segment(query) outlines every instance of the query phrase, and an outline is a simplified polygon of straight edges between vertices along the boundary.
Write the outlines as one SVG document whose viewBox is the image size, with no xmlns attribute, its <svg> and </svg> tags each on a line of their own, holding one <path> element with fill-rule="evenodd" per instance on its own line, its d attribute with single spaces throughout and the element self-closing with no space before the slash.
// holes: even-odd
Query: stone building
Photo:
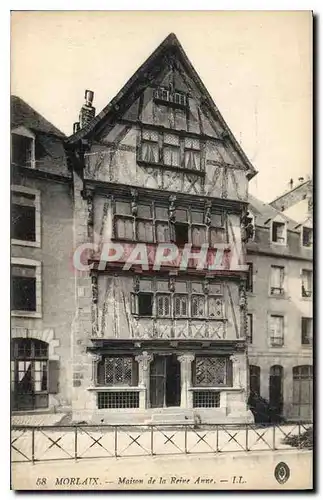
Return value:
<svg viewBox="0 0 323 500">
<path fill-rule="evenodd" d="M 247 290 L 248 302 L 248 351 L 250 375 L 250 389 L 269 400 L 272 406 L 287 419 L 308 419 L 312 417 L 312 334 L 313 322 L 312 299 L 313 295 L 312 236 L 304 238 L 304 227 L 309 227 L 309 224 L 302 225 L 288 217 L 285 211 L 281 212 L 249 195 L 249 209 L 255 229 L 253 238 L 247 243 L 247 259 L 249 266 L 249 274 Z M 284 204 L 287 210 L 287 199 Z"/>
<path fill-rule="evenodd" d="M 74 294 L 74 277 L 72 263 L 73 222 L 72 177 L 67 165 L 64 144 L 65 136 L 56 128 L 20 98 L 13 96 L 11 100 L 11 318 L 11 379 L 12 411 L 61 410 L 70 408 L 72 386 L 70 382 L 72 375 L 70 362 L 71 354 L 70 338 L 75 309 Z"/>
<path fill-rule="evenodd" d="M 110 421 L 191 421 L 195 411 L 203 421 L 248 421 L 253 418 L 247 408 L 248 386 L 246 340 L 246 315 L 245 224 L 248 202 L 248 181 L 257 173 L 238 144 L 175 36 L 171 33 L 130 79 L 111 102 L 95 117 L 92 91 L 86 91 L 79 122 L 74 124 L 74 133 L 66 142 L 66 149 L 73 176 L 74 248 L 76 307 L 71 336 L 73 383 L 72 400 L 73 420 Z M 189 252 L 197 253 L 206 248 L 207 264 L 199 266 Z M 109 251 L 118 244 L 122 251 Z M 186 258 L 188 266 L 179 266 Z M 166 252 L 159 253 L 162 243 Z M 157 255 L 163 259 L 159 266 Z"/>
</svg>

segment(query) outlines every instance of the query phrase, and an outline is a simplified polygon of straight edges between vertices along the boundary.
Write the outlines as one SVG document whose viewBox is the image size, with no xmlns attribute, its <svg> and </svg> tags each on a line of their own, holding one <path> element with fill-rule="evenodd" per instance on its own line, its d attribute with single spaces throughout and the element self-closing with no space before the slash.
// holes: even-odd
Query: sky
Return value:
<svg viewBox="0 0 323 500">
<path fill-rule="evenodd" d="M 84 100 L 84 89 L 94 90 L 94 103 L 97 113 L 113 98 L 124 84 L 170 32 L 175 33 L 231 130 L 258 172 L 249 185 L 250 192 L 264 201 L 270 201 L 288 189 L 289 180 L 312 175 L 312 19 L 310 11 L 82 11 L 16 11 L 11 14 L 11 93 L 19 96 L 66 134 L 70 135 Z"/>
</svg>

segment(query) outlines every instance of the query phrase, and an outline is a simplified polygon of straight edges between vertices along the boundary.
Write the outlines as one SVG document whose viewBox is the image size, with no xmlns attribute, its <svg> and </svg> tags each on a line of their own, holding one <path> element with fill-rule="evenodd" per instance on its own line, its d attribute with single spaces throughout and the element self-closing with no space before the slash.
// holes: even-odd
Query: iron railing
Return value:
<svg viewBox="0 0 323 500">
<path fill-rule="evenodd" d="M 312 423 L 307 421 L 262 426 L 255 424 L 203 424 L 197 427 L 191 424 L 176 425 L 172 424 L 148 425 L 79 425 L 32 426 L 14 425 L 11 429 L 11 456 L 12 462 L 35 462 L 51 460 L 79 460 L 83 459 L 140 456 L 147 456 L 183 454 L 196 454 L 232 452 L 242 451 L 246 452 L 272 450 L 293 449 L 290 445 L 285 442 L 286 438 L 294 437 L 301 448 L 300 436 L 312 427 Z"/>
</svg>

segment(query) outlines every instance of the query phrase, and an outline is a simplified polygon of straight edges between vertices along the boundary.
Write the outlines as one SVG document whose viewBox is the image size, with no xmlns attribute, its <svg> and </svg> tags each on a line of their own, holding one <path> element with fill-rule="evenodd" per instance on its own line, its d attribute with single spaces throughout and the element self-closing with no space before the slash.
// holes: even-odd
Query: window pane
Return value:
<svg viewBox="0 0 323 500">
<path fill-rule="evenodd" d="M 204 222 L 204 216 L 203 212 L 193 211 L 191 213 L 191 219 L 193 223 L 203 224 Z"/>
<path fill-rule="evenodd" d="M 195 170 L 200 170 L 200 151 L 186 150 L 185 153 L 185 168 Z"/>
<path fill-rule="evenodd" d="M 125 202 L 117 201 L 116 204 L 116 213 L 122 215 L 131 215 L 131 205 L 129 202 Z"/>
<path fill-rule="evenodd" d="M 143 222 L 139 221 L 141 222 L 137 222 L 137 232 L 138 240 L 141 241 L 149 242 L 153 242 L 153 226 L 152 222 Z"/>
<path fill-rule="evenodd" d="M 142 133 L 142 138 L 147 140 L 152 141 L 158 142 L 158 132 L 154 130 L 143 130 Z"/>
<path fill-rule="evenodd" d="M 149 293 L 139 293 L 138 296 L 138 301 L 139 315 L 146 316 L 151 316 L 152 314 L 153 295 Z"/>
<path fill-rule="evenodd" d="M 16 204 L 11 204 L 11 222 L 12 238 L 25 241 L 36 241 L 35 213 L 35 206 L 24 206 Z"/>
<path fill-rule="evenodd" d="M 119 216 L 116 220 L 116 228 L 117 238 L 124 239 L 128 239 L 132 240 L 133 238 L 133 220 L 131 219 L 127 219 L 119 218 Z"/>
<path fill-rule="evenodd" d="M 16 277 L 12 276 L 12 287 L 11 291 L 12 297 L 12 310 L 21 311 L 36 311 L 36 278 L 20 277 Z"/>
<path fill-rule="evenodd" d="M 192 138 L 185 138 L 185 148 L 192 149 L 200 149 L 200 141 L 198 139 Z"/>
<path fill-rule="evenodd" d="M 224 385 L 227 383 L 226 377 L 227 371 L 227 362 L 226 358 L 216 357 L 203 357 L 197 356 L 195 363 L 195 386 L 205 386 L 214 387 Z"/>
<path fill-rule="evenodd" d="M 159 152 L 158 143 L 143 142 L 141 148 L 141 159 L 149 163 L 157 163 L 159 159 Z"/>
<path fill-rule="evenodd" d="M 197 295 L 193 295 L 191 304 L 192 306 L 192 317 L 204 317 L 205 315 L 205 297 L 203 296 Z"/>
<path fill-rule="evenodd" d="M 180 167 L 180 149 L 175 147 L 165 146 L 163 152 L 164 160 L 164 164 L 167 165 Z"/>
<path fill-rule="evenodd" d="M 210 296 L 208 299 L 209 317 L 215 319 L 222 319 L 223 317 L 223 299 L 219 297 L 215 297 Z"/>
<path fill-rule="evenodd" d="M 216 229 L 214 228 L 210 228 L 210 243 L 211 245 L 215 245 L 218 243 L 224 243 L 225 241 L 225 233 L 224 229 L 220 228 Z"/>
<path fill-rule="evenodd" d="M 199 247 L 206 243 L 206 228 L 202 226 L 192 226 L 192 242 L 193 246 L 195 246 Z"/>
<path fill-rule="evenodd" d="M 191 285 L 192 293 L 203 293 L 203 284 L 199 282 L 192 281 Z"/>
<path fill-rule="evenodd" d="M 160 207 L 156 206 L 155 208 L 156 214 L 156 219 L 167 220 L 168 220 L 168 208 L 166 207 Z"/>
<path fill-rule="evenodd" d="M 169 285 L 168 281 L 164 280 L 158 280 L 157 283 L 157 291 L 168 291 L 169 289 Z"/>
<path fill-rule="evenodd" d="M 157 241 L 160 242 L 169 242 L 170 240 L 170 235 L 169 226 L 168 222 L 166 223 L 157 223 L 156 226 Z"/>
<path fill-rule="evenodd" d="M 170 314 L 170 296 L 168 295 L 164 295 L 158 294 L 157 297 L 157 315 L 160 316 L 169 316 Z"/>
<path fill-rule="evenodd" d="M 188 309 L 187 305 L 188 301 L 188 297 L 186 296 L 182 296 L 176 295 L 178 296 L 175 296 L 174 304 L 175 310 L 175 316 L 178 317 L 186 317 L 188 314 Z"/>
<path fill-rule="evenodd" d="M 148 218 L 148 219 L 152 217 L 152 213 L 151 206 L 149 205 L 138 205 L 137 210 L 137 216 L 141 218 Z"/>
<path fill-rule="evenodd" d="M 179 146 L 179 136 L 171 134 L 166 134 L 168 133 L 164 134 L 164 143 L 170 145 Z"/>
<path fill-rule="evenodd" d="M 31 160 L 32 162 L 32 155 L 33 139 L 13 133 L 12 136 L 12 162 L 17 165 L 31 167 L 32 165 Z"/>
</svg>

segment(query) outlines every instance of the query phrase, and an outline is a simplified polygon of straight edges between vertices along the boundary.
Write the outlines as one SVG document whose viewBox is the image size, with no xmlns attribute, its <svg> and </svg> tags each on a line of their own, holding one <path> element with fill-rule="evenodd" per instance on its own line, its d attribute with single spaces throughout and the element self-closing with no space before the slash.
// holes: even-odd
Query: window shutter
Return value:
<svg viewBox="0 0 323 500">
<path fill-rule="evenodd" d="M 226 365 L 226 385 L 228 386 L 232 386 L 233 384 L 233 378 L 232 361 L 229 359 L 228 358 Z"/>
<path fill-rule="evenodd" d="M 49 377 L 48 392 L 51 394 L 57 394 L 59 391 L 59 362 L 56 360 L 49 360 Z"/>
</svg>

